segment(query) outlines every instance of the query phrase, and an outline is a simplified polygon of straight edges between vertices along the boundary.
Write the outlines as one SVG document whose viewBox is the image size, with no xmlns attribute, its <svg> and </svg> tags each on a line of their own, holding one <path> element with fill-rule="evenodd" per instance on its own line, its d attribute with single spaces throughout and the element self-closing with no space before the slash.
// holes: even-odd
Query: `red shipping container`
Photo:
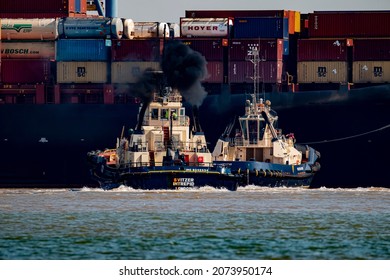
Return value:
<svg viewBox="0 0 390 280">
<path fill-rule="evenodd" d="M 339 37 L 348 37 L 352 38 L 361 37 L 390 37 L 390 11 L 383 11 L 363 12 L 360 11 L 356 12 L 317 12 L 309 14 L 309 37 L 326 37 L 330 38 Z"/>
<path fill-rule="evenodd" d="M 190 18 L 225 18 L 232 17 L 230 18 L 239 17 L 281 17 L 288 18 L 288 10 L 185 10 L 185 17 Z"/>
<path fill-rule="evenodd" d="M 217 62 L 213 61 L 213 62 L 208 61 L 206 67 L 207 65 L 207 72 L 208 70 L 207 77 L 201 82 L 214 83 L 222 83 L 223 81 L 223 62 Z"/>
<path fill-rule="evenodd" d="M 223 53 L 222 40 L 220 39 L 205 39 L 201 38 L 203 39 L 182 39 L 181 42 L 186 45 L 190 47 L 193 50 L 198 52 L 204 56 L 207 62 L 208 61 L 222 61 L 223 57 Z"/>
<path fill-rule="evenodd" d="M 246 61 L 231 61 L 229 64 L 229 83 L 253 83 L 254 70 L 253 63 Z M 266 61 L 259 63 L 258 68 L 258 82 L 271 83 L 282 83 L 283 65 L 283 61 Z"/>
<path fill-rule="evenodd" d="M 132 40 L 128 39 L 118 40 L 120 39 L 113 39 L 112 42 L 111 55 L 112 61 L 158 61 L 160 60 L 163 48 L 163 42 L 159 39 Z"/>
<path fill-rule="evenodd" d="M 376 39 L 368 39 L 354 39 L 353 58 L 354 61 L 386 61 L 390 60 L 390 38 Z"/>
<path fill-rule="evenodd" d="M 230 61 L 245 61 L 250 51 L 255 48 L 259 51 L 259 58 L 267 60 L 274 61 L 283 59 L 283 39 L 232 39 L 230 42 L 229 53 Z"/>
<path fill-rule="evenodd" d="M 350 43 L 350 39 L 299 39 L 297 46 L 298 50 L 297 57 L 298 61 L 347 61 L 347 48 Z"/>
<path fill-rule="evenodd" d="M 1 81 L 4 83 L 17 84 L 21 83 L 30 84 L 42 83 L 47 82 L 51 80 L 51 64 L 50 60 L 44 59 L 2 59 L 1 64 Z"/>
</svg>

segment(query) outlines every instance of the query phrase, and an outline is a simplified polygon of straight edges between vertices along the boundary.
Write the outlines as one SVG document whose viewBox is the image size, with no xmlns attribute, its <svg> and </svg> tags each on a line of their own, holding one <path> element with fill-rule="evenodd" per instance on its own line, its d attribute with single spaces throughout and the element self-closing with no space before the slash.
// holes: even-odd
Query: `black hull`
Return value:
<svg viewBox="0 0 390 280">
<path fill-rule="evenodd" d="M 88 153 L 88 160 L 90 164 L 92 178 L 99 183 L 100 187 L 105 190 L 109 190 L 117 188 L 123 185 L 142 190 L 167 190 L 190 189 L 198 188 L 207 186 L 219 189 L 226 189 L 232 191 L 236 190 L 240 182 L 241 176 L 231 174 L 229 170 L 223 167 L 216 167 L 176 165 L 132 167 L 124 167 L 118 168 L 111 166 L 107 166 L 105 160 L 93 153 Z"/>
<path fill-rule="evenodd" d="M 115 147 L 115 135 L 121 136 L 122 127 L 135 128 L 139 104 L 117 105 L 70 104 L 52 105 L 29 105 L 25 104 L 11 105 L 0 105 L 0 145 L 2 157 L 0 172 L 0 187 L 64 187 L 98 186 L 90 177 L 86 156 L 89 151 L 98 149 Z M 390 137 L 390 116 L 388 112 L 390 104 L 390 85 L 384 85 L 341 93 L 334 91 L 286 93 L 274 93 L 266 94 L 266 99 L 272 100 L 272 107 L 277 111 L 280 118 L 279 125 L 285 133 L 293 132 L 300 143 L 308 143 L 321 153 L 321 169 L 310 184 L 314 187 L 324 186 L 329 187 L 389 187 L 387 172 L 389 152 L 387 148 Z M 200 108 L 200 123 L 212 148 L 233 116 L 242 114 L 245 96 L 222 93 L 217 96 L 209 96 Z"/>
</svg>

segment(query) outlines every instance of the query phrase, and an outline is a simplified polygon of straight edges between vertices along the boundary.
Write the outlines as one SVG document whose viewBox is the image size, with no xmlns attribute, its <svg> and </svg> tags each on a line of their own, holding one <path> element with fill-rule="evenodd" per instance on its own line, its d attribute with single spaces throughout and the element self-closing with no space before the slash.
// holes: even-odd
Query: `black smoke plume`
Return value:
<svg viewBox="0 0 390 280">
<path fill-rule="evenodd" d="M 160 91 L 167 86 L 178 89 L 185 100 L 193 106 L 199 107 L 207 95 L 207 93 L 201 85 L 201 81 L 207 76 L 206 59 L 199 53 L 194 51 L 186 45 L 177 41 L 169 41 L 165 46 L 161 63 L 161 67 L 163 71 L 163 78 L 160 72 L 153 69 L 147 69 L 143 74 L 135 85 L 133 91 L 134 96 L 142 99 L 142 107 L 140 111 L 136 131 L 141 129 L 144 116 L 146 110 L 152 100 L 154 92 Z M 199 125 L 198 129 L 201 130 Z"/>
<path fill-rule="evenodd" d="M 134 86 L 133 92 L 134 96 L 140 98 L 142 101 L 142 107 L 139 114 L 138 124 L 137 125 L 136 130 L 141 130 L 144 116 L 146 110 L 153 98 L 153 93 L 157 91 L 158 87 L 158 79 L 153 69 L 150 68 L 145 70 L 143 74 L 138 81 Z"/>
<path fill-rule="evenodd" d="M 207 93 L 201 85 L 201 81 L 207 76 L 206 59 L 198 52 L 194 51 L 186 45 L 178 41 L 171 41 L 166 44 L 161 65 L 163 71 L 166 77 L 167 83 L 170 87 L 178 89 L 185 100 L 191 104 L 199 107 L 207 95 Z"/>
</svg>

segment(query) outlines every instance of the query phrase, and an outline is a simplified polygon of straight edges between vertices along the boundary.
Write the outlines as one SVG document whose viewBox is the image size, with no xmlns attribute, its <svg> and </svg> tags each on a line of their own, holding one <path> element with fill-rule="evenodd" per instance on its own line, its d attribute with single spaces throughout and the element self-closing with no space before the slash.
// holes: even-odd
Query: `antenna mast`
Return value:
<svg viewBox="0 0 390 280">
<path fill-rule="evenodd" d="M 258 73 L 258 69 L 259 63 L 265 61 L 265 59 L 260 59 L 259 53 L 260 53 L 260 39 L 258 45 L 259 47 L 255 46 L 254 46 L 248 50 L 248 54 L 246 60 L 251 62 L 253 65 L 253 77 L 251 77 L 253 80 L 253 86 L 254 90 L 253 95 L 253 103 L 256 104 L 259 97 L 258 80 L 260 77 Z M 264 99 L 265 99 L 264 80 L 263 78 L 262 88 L 263 98 Z M 264 65 L 262 65 L 262 73 L 264 77 Z"/>
</svg>

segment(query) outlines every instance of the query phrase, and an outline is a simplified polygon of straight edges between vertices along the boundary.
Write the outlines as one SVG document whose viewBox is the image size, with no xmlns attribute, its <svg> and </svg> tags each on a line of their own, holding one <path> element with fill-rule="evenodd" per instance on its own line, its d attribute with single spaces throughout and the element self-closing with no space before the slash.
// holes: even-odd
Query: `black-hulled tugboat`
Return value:
<svg viewBox="0 0 390 280">
<path fill-rule="evenodd" d="M 212 161 L 212 155 L 207 146 L 205 136 L 197 122 L 198 118 L 194 115 L 194 129 L 190 130 L 190 119 L 185 113 L 185 108 L 182 104 L 182 97 L 177 90 L 165 90 L 163 94 L 153 93 L 151 102 L 142 104 L 138 117 L 138 124 L 135 130 L 129 132 L 129 137 L 118 137 L 116 148 L 103 151 L 96 151 L 88 153 L 88 159 L 92 166 L 91 171 L 93 177 L 103 189 L 108 190 L 124 185 L 137 189 L 151 190 L 156 189 L 166 190 L 170 189 L 193 188 L 207 186 L 218 188 L 225 188 L 229 190 L 236 190 L 240 175 L 234 175 L 222 164 L 215 166 Z"/>
<path fill-rule="evenodd" d="M 234 129 L 234 122 L 227 127 L 223 135 L 217 142 L 213 152 L 214 164 L 224 166 L 228 165 L 233 173 L 242 176 L 240 186 L 251 185 L 274 187 L 291 186 L 310 187 L 313 176 L 320 170 L 320 165 L 318 161 L 320 157 L 320 153 L 307 145 L 299 145 L 295 143 L 295 138 L 293 134 L 283 135 L 282 130 L 277 128 L 278 117 L 276 112 L 271 109 L 271 102 L 262 100 L 257 92 L 256 71 L 259 61 L 257 56 L 250 60 L 254 63 L 254 74 L 255 92 L 251 95 L 251 99 L 247 100 L 245 106 L 245 114 L 238 118 L 239 128 L 235 129 L 234 135 L 230 135 Z M 256 55 L 256 50 L 252 51 Z"/>
</svg>

